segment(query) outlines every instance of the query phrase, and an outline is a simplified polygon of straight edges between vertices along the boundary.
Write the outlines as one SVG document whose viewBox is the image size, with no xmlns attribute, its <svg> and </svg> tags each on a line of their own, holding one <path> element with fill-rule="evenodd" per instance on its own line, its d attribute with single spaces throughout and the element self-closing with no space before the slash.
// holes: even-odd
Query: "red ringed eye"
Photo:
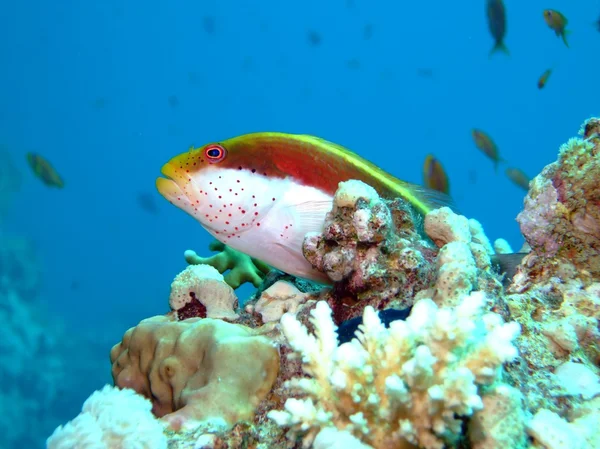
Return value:
<svg viewBox="0 0 600 449">
<path fill-rule="evenodd" d="M 206 146 L 205 151 L 205 155 L 207 159 L 208 159 L 210 163 L 214 163 L 219 162 L 225 158 L 226 152 L 225 148 L 217 144 Z"/>
</svg>

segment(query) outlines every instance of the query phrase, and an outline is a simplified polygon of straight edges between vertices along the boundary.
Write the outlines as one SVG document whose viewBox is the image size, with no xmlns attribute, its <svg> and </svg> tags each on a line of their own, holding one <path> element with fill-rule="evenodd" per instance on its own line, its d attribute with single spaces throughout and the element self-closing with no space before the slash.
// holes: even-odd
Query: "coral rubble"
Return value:
<svg viewBox="0 0 600 449">
<path fill-rule="evenodd" d="M 385 201 L 369 186 L 353 180 L 341 183 L 321 233 L 307 234 L 303 247 L 304 257 L 331 279 L 333 287 L 306 286 L 260 267 L 252 260 L 224 251 L 210 259 L 188 258 L 193 263 L 171 284 L 171 313 L 145 320 L 129 331 L 111 353 L 115 386 L 132 389 L 151 402 L 155 419 L 164 427 L 170 449 L 308 449 L 376 449 L 380 448 L 467 449 L 519 449 L 600 448 L 600 300 L 600 192 L 596 182 L 600 177 L 600 120 L 592 119 L 585 123 L 582 139 L 573 139 L 560 149 L 559 159 L 532 181 L 519 222 L 528 246 L 514 277 L 498 274 L 494 260 L 511 252 L 510 244 L 500 239 L 491 244 L 479 223 L 443 207 L 421 217 L 403 200 Z M 257 285 L 264 280 L 254 297 L 241 308 L 232 289 L 246 280 Z M 341 328 L 351 333 L 339 342 Z M 147 409 L 148 402 L 140 399 L 138 407 Z"/>
</svg>

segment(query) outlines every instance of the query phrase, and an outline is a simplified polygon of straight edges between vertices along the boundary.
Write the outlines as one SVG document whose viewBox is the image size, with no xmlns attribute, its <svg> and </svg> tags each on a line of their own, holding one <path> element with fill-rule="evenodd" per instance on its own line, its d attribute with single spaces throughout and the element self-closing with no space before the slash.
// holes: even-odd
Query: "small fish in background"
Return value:
<svg viewBox="0 0 600 449">
<path fill-rule="evenodd" d="M 522 170 L 512 167 L 508 167 L 505 171 L 506 176 L 516 185 L 527 191 L 529 190 L 529 185 L 530 179 Z"/>
<path fill-rule="evenodd" d="M 153 215 L 158 215 L 159 210 L 156 201 L 156 195 L 152 194 L 148 192 L 142 192 L 137 195 L 137 202 L 141 209 Z"/>
<path fill-rule="evenodd" d="M 307 36 L 309 45 L 316 47 L 320 45 L 322 40 L 321 35 L 315 31 L 309 31 Z"/>
<path fill-rule="evenodd" d="M 468 182 L 471 184 L 476 184 L 477 182 L 477 171 L 474 169 L 470 169 L 468 172 Z"/>
<path fill-rule="evenodd" d="M 26 154 L 27 160 L 36 177 L 37 177 L 46 185 L 50 187 L 63 188 L 64 186 L 64 182 L 57 172 L 50 163 L 50 162 L 41 156 L 30 152 Z"/>
<path fill-rule="evenodd" d="M 202 20 L 202 24 L 204 31 L 208 34 L 214 34 L 216 29 L 215 21 L 214 17 L 210 16 L 204 16 Z"/>
<path fill-rule="evenodd" d="M 506 12 L 505 6 L 502 0 L 487 0 L 486 5 L 486 11 L 489 30 L 494 40 L 494 45 L 490 52 L 490 56 L 499 51 L 509 55 L 509 52 L 504 43 L 504 39 L 506 34 L 507 29 Z"/>
<path fill-rule="evenodd" d="M 364 40 L 369 40 L 372 38 L 373 34 L 373 25 L 371 24 L 366 24 L 363 29 L 363 36 Z"/>
<path fill-rule="evenodd" d="M 106 105 L 106 99 L 103 97 L 97 97 L 94 101 L 94 103 L 93 104 L 95 109 L 104 109 Z"/>
<path fill-rule="evenodd" d="M 199 74 L 197 72 L 193 71 L 188 71 L 187 76 L 188 74 L 188 83 L 191 85 L 195 85 L 199 84 L 200 80 Z"/>
<path fill-rule="evenodd" d="M 445 194 L 449 194 L 449 180 L 443 167 L 439 161 L 431 154 L 428 154 L 425 159 L 423 167 L 423 182 L 426 187 L 441 192 Z"/>
<path fill-rule="evenodd" d="M 600 32 L 600 15 L 597 20 L 594 22 L 594 26 L 595 26 L 597 31 Z"/>
<path fill-rule="evenodd" d="M 355 58 L 348 60 L 346 64 L 348 68 L 352 70 L 356 70 L 360 69 L 361 65 L 359 60 Z"/>
<path fill-rule="evenodd" d="M 179 100 L 177 96 L 176 95 L 172 95 L 168 97 L 168 103 L 171 108 L 177 108 L 179 105 Z"/>
<path fill-rule="evenodd" d="M 241 69 L 244 71 L 249 71 L 253 68 L 254 64 L 254 60 L 253 60 L 252 56 L 246 56 L 242 62 L 241 65 Z"/>
<path fill-rule="evenodd" d="M 545 87 L 546 83 L 552 72 L 552 69 L 548 69 L 542 74 L 538 80 L 537 85 L 538 89 L 542 89 Z"/>
<path fill-rule="evenodd" d="M 472 136 L 475 143 L 476 147 L 489 157 L 494 163 L 494 169 L 497 173 L 497 167 L 499 163 L 504 161 L 499 155 L 499 151 L 497 146 L 490 136 L 483 131 L 476 129 L 472 129 Z"/>
<path fill-rule="evenodd" d="M 433 76 L 433 69 L 431 68 L 424 67 L 422 68 L 418 68 L 417 71 L 417 75 L 422 78 L 432 78 Z"/>
<path fill-rule="evenodd" d="M 570 31 L 565 29 L 568 22 L 567 18 L 563 14 L 558 11 L 550 9 L 546 9 L 543 13 L 544 19 L 548 27 L 554 31 L 557 37 L 561 37 L 566 46 L 569 47 L 566 36 Z"/>
</svg>

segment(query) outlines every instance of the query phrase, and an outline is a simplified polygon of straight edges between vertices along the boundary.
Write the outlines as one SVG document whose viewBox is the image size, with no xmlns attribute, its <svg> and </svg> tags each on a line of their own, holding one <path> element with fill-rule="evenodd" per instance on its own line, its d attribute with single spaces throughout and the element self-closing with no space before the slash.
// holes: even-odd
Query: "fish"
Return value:
<svg viewBox="0 0 600 449">
<path fill-rule="evenodd" d="M 163 177 L 156 178 L 156 187 L 163 197 L 193 217 L 216 239 L 285 273 L 326 284 L 332 283 L 324 274 L 315 269 L 303 256 L 302 249 L 304 238 L 310 232 L 322 232 L 326 215 L 333 207 L 333 197 L 340 182 L 353 179 L 362 181 L 371 186 L 385 199 L 404 198 L 420 216 L 436 208 L 452 204 L 450 198 L 442 193 L 400 180 L 344 147 L 315 136 L 272 132 L 263 132 L 244 135 L 194 148 L 171 159 L 161 169 Z"/>
<path fill-rule="evenodd" d="M 157 215 L 159 212 L 154 196 L 156 195 L 155 193 L 143 192 L 137 195 L 137 202 L 141 209 L 153 215 Z"/>
<path fill-rule="evenodd" d="M 449 180 L 443 167 L 439 161 L 432 155 L 428 154 L 425 159 L 423 169 L 423 175 L 424 185 L 428 188 L 441 192 L 445 194 L 449 194 Z"/>
<path fill-rule="evenodd" d="M 523 252 L 509 254 L 495 254 L 491 256 L 491 261 L 492 267 L 499 275 L 503 276 L 502 280 L 502 284 L 506 289 L 510 284 L 523 258 L 529 253 Z M 337 332 L 339 345 L 349 342 L 355 337 L 360 325 L 363 324 L 362 316 L 358 316 L 344 321 L 339 325 Z M 378 311 L 378 316 L 385 328 L 389 328 L 390 324 L 394 321 L 400 320 L 404 321 L 409 317 L 412 310 L 412 305 L 403 309 L 389 308 Z"/>
<path fill-rule="evenodd" d="M 208 34 L 214 34 L 216 30 L 216 27 L 215 18 L 211 16 L 204 16 L 202 20 L 202 24 L 204 31 Z"/>
<path fill-rule="evenodd" d="M 171 108 L 177 108 L 179 105 L 179 100 L 177 96 L 175 95 L 170 95 L 168 98 L 168 103 Z"/>
<path fill-rule="evenodd" d="M 486 5 L 486 12 L 489 31 L 494 40 L 494 45 L 490 52 L 490 56 L 499 51 L 509 55 L 509 52 L 504 43 L 504 39 L 506 35 L 507 28 L 506 13 L 506 9 L 503 0 L 487 0 Z"/>
<path fill-rule="evenodd" d="M 543 12 L 543 16 L 546 23 L 550 29 L 554 30 L 557 37 L 561 37 L 566 46 L 569 47 L 566 36 L 570 31 L 565 29 L 568 22 L 567 18 L 563 14 L 558 11 L 550 9 L 545 9 Z"/>
<path fill-rule="evenodd" d="M 548 69 L 542 74 L 538 80 L 537 85 L 538 89 L 540 89 L 544 88 L 546 83 L 552 72 L 552 69 Z"/>
<path fill-rule="evenodd" d="M 510 285 L 523 259 L 529 252 L 516 252 L 518 253 L 496 254 L 490 256 L 492 268 L 500 275 L 503 276 L 502 284 L 505 288 Z"/>
<path fill-rule="evenodd" d="M 339 345 L 349 342 L 355 337 L 360 325 L 363 324 L 362 316 L 358 316 L 342 322 L 337 329 L 338 341 L 338 345 Z M 408 308 L 400 309 L 391 308 L 380 310 L 378 311 L 378 315 L 381 322 L 385 328 L 389 328 L 390 324 L 394 321 L 400 320 L 405 321 L 410 314 L 412 307 L 406 307 Z"/>
<path fill-rule="evenodd" d="M 497 171 L 497 167 L 499 163 L 505 161 L 499 155 L 499 151 L 495 143 L 489 135 L 483 131 L 476 129 L 472 129 L 472 136 L 475 143 L 476 147 L 486 154 L 494 163 L 494 170 Z"/>
<path fill-rule="evenodd" d="M 44 184 L 50 187 L 63 188 L 65 183 L 58 173 L 48 160 L 37 154 L 29 152 L 26 156 L 28 163 L 33 171 L 35 176 L 39 178 Z"/>
<path fill-rule="evenodd" d="M 314 31 L 309 31 L 307 35 L 308 41 L 310 46 L 316 47 L 320 45 L 322 40 L 321 36 L 318 32 Z"/>
<path fill-rule="evenodd" d="M 517 168 L 509 167 L 505 171 L 506 176 L 515 184 L 523 189 L 527 191 L 529 190 L 529 186 L 530 178 L 521 170 Z"/>
</svg>

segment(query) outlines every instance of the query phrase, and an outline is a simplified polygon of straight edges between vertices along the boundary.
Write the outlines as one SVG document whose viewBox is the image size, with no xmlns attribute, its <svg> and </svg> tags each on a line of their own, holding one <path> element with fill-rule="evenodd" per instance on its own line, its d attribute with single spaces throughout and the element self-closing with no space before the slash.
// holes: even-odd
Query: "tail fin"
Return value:
<svg viewBox="0 0 600 449">
<path fill-rule="evenodd" d="M 490 57 L 497 52 L 500 51 L 507 55 L 507 56 L 511 56 L 508 49 L 502 41 L 498 41 L 500 42 L 496 42 L 494 46 L 491 50 L 489 54 L 489 58 Z"/>
<path fill-rule="evenodd" d="M 563 41 L 567 47 L 568 48 L 570 48 L 567 40 L 566 35 L 571 33 L 570 30 L 568 30 L 564 29 L 561 34 L 562 39 Z"/>
</svg>

